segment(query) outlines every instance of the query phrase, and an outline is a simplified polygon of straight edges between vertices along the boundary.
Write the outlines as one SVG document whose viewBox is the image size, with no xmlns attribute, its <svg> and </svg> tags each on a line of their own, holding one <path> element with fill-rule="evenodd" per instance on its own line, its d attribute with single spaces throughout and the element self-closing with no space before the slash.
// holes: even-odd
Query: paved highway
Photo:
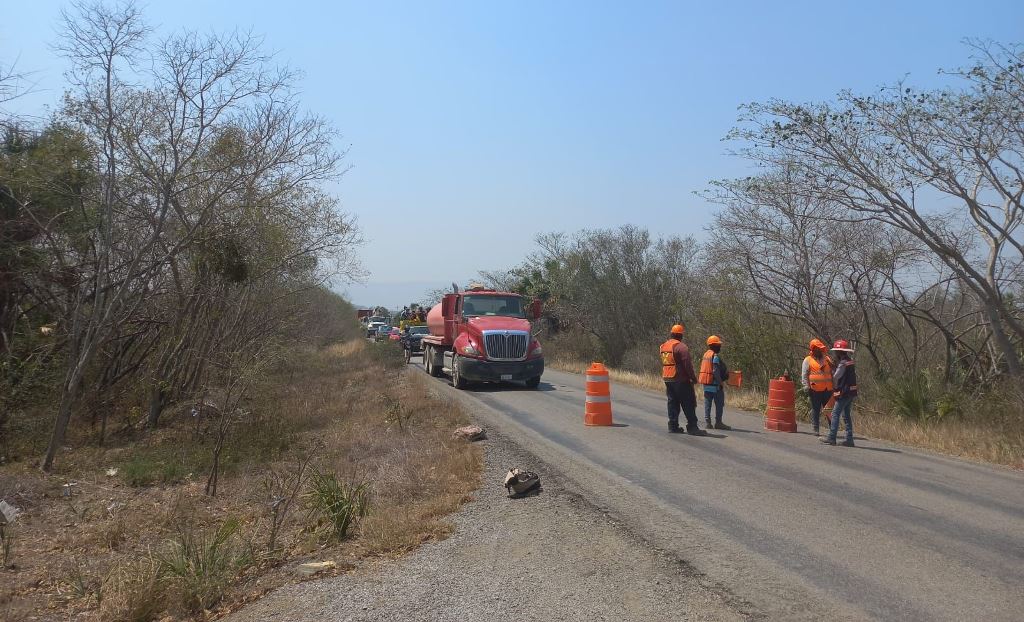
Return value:
<svg viewBox="0 0 1024 622">
<path fill-rule="evenodd" d="M 700 437 L 667 434 L 663 395 L 612 383 L 615 427 L 589 428 L 583 425 L 584 388 L 582 376 L 548 370 L 539 389 L 482 386 L 456 392 L 443 379 L 429 380 L 466 403 L 482 425 L 502 430 L 539 460 L 533 467 L 568 483 L 638 536 L 690 566 L 755 617 L 777 619 L 1024 620 L 1024 473 L 947 458 L 908 448 L 859 439 L 857 448 L 823 447 L 812 434 L 764 432 L 760 415 L 728 411 L 725 419 L 735 429 Z"/>
</svg>

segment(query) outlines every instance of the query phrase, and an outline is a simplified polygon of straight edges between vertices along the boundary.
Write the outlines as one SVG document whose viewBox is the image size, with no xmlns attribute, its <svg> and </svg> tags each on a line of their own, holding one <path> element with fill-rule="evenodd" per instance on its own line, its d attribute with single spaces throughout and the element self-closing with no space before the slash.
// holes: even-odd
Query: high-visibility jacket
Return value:
<svg viewBox="0 0 1024 622">
<path fill-rule="evenodd" d="M 700 384 L 707 385 L 714 385 L 714 358 L 717 354 L 712 350 L 708 349 L 703 356 L 699 372 L 698 381 Z"/>
<path fill-rule="evenodd" d="M 662 376 L 664 380 L 672 380 L 676 379 L 678 372 L 676 362 L 674 356 L 674 347 L 682 341 L 671 338 L 660 346 L 660 355 L 662 367 Z"/>
<path fill-rule="evenodd" d="M 833 391 L 833 386 L 832 373 L 833 373 L 831 361 L 828 357 L 825 357 L 823 362 L 819 363 L 815 357 L 808 355 L 806 359 L 808 366 L 808 380 L 809 388 L 814 391 Z"/>
</svg>

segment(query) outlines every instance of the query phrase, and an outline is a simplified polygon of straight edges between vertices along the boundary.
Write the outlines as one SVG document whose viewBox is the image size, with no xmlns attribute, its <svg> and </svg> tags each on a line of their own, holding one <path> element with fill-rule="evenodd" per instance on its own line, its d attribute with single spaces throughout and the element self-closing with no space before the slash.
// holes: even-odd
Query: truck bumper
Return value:
<svg viewBox="0 0 1024 622">
<path fill-rule="evenodd" d="M 495 362 L 466 358 L 460 358 L 460 370 L 463 378 L 470 381 L 479 382 L 524 381 L 541 376 L 544 370 L 544 358 L 531 359 L 526 361 L 502 362 Z"/>
</svg>

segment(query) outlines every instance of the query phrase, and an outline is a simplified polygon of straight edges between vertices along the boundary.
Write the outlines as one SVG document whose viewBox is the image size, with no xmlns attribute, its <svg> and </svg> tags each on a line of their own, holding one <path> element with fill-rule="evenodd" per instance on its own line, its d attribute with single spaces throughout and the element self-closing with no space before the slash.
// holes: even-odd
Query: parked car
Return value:
<svg viewBox="0 0 1024 622">
<path fill-rule="evenodd" d="M 375 338 L 379 329 L 384 328 L 386 329 L 390 328 L 386 322 L 377 320 L 378 321 L 370 321 L 367 325 L 367 338 Z"/>
<path fill-rule="evenodd" d="M 388 332 L 387 336 L 387 340 L 396 342 L 400 341 L 401 335 L 400 331 L 396 326 Z"/>
<path fill-rule="evenodd" d="M 379 342 L 387 340 L 389 334 L 392 329 L 392 327 L 388 325 L 385 325 L 378 327 L 374 336 L 375 341 Z"/>
</svg>

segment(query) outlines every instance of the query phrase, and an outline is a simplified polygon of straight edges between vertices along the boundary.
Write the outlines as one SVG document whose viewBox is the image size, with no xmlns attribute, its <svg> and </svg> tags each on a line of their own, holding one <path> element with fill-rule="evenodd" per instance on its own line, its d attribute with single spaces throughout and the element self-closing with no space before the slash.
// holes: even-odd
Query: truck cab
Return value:
<svg viewBox="0 0 1024 622">
<path fill-rule="evenodd" d="M 448 374 L 457 388 L 464 388 L 469 382 L 489 382 L 520 381 L 531 387 L 538 387 L 544 367 L 541 345 L 531 333 L 530 319 L 538 319 L 541 310 L 539 300 L 528 303 L 518 294 L 487 289 L 481 286 L 471 286 L 464 291 L 446 294 L 438 305 L 434 306 L 427 315 L 429 334 L 422 339 L 424 367 L 433 376 Z"/>
</svg>

